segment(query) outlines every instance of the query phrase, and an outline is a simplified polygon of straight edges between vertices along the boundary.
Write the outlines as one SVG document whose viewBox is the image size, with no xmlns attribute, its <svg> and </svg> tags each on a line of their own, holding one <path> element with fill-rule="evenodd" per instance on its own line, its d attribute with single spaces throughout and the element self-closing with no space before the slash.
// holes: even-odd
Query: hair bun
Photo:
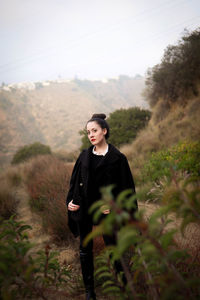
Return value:
<svg viewBox="0 0 200 300">
<path fill-rule="evenodd" d="M 100 114 L 94 114 L 92 115 L 92 119 L 97 118 L 104 119 L 102 120 L 106 119 L 106 115 L 102 113 Z"/>
</svg>

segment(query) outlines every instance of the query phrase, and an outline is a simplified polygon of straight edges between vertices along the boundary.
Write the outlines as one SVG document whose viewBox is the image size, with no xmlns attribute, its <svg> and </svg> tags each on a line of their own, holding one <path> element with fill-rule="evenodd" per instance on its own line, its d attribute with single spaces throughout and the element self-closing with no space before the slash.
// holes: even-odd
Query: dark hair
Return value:
<svg viewBox="0 0 200 300">
<path fill-rule="evenodd" d="M 106 115 L 102 113 L 103 114 L 93 114 L 91 118 L 91 119 L 88 120 L 87 125 L 90 122 L 95 122 L 103 129 L 107 128 L 105 129 L 107 129 L 107 134 L 106 132 L 105 138 L 108 139 L 109 137 L 109 126 L 107 122 L 105 121 L 106 117 Z"/>
</svg>

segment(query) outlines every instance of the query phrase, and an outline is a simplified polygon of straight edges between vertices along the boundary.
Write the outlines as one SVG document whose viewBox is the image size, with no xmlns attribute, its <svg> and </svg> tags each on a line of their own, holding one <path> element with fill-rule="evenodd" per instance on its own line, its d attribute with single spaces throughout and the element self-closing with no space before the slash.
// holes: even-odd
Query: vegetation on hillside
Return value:
<svg viewBox="0 0 200 300">
<path fill-rule="evenodd" d="M 152 116 L 147 126 L 139 132 L 132 144 L 124 145 L 121 149 L 128 157 L 136 184 L 137 198 L 139 202 L 139 211 L 135 216 L 131 215 L 136 196 L 130 196 L 129 191 L 123 191 L 116 199 L 112 199 L 112 186 L 102 190 L 102 199 L 94 204 L 92 210 L 97 210 L 94 217 L 98 219 L 100 206 L 105 205 L 110 207 L 110 213 L 91 234 L 88 239 L 103 234 L 115 233 L 117 244 L 101 253 L 96 262 L 96 285 L 101 284 L 101 289 L 105 294 L 114 295 L 115 299 L 153 299 L 157 300 L 178 299 L 182 300 L 186 298 L 194 300 L 200 298 L 200 282 L 199 278 L 200 266 L 200 176 L 199 172 L 200 138 L 199 116 L 200 112 L 200 98 L 190 85 L 187 91 L 187 73 L 183 66 L 181 76 L 173 77 L 173 86 L 175 90 L 170 94 L 170 82 L 165 95 L 164 90 L 158 93 L 157 87 L 162 88 L 162 81 L 157 82 L 152 75 L 150 89 L 149 100 L 152 106 Z M 51 155 L 35 157 L 23 164 L 13 167 L 1 176 L 0 197 L 0 213 L 6 220 L 12 214 L 17 212 L 16 208 L 19 200 L 17 193 L 19 187 L 26 189 L 30 198 L 29 204 L 33 212 L 37 212 L 43 219 L 44 227 L 54 241 L 73 243 L 67 224 L 67 217 L 65 199 L 68 188 L 72 165 Z M 6 292 L 15 293 L 20 283 L 21 300 L 24 296 L 27 288 L 26 282 L 30 283 L 29 296 L 42 298 L 41 294 L 37 296 L 32 288 L 35 284 L 33 264 L 29 265 L 29 244 L 24 243 L 26 239 L 21 228 L 21 224 L 16 225 L 17 234 L 22 233 L 23 240 L 15 238 L 16 233 L 12 233 L 13 229 L 7 232 L 9 222 L 15 222 L 13 218 L 1 226 L 2 234 L 0 239 L 2 256 L 11 260 L 7 262 L 10 268 L 1 264 L 4 277 L 0 277 L 2 283 L 1 296 L 4 300 L 9 299 Z M 197 30 L 184 36 L 180 43 L 171 51 L 177 55 L 176 51 L 180 51 L 180 61 L 173 60 L 177 68 L 184 55 L 186 48 L 196 45 L 199 51 L 191 51 L 192 55 L 199 57 L 200 47 L 197 42 L 199 35 Z M 45 288 L 49 296 L 57 297 L 63 291 L 62 287 L 51 293 L 46 285 L 46 276 L 43 269 L 39 269 L 39 284 L 45 283 Z M 122 274 L 115 274 L 114 265 L 115 260 L 120 260 L 127 280 L 127 285 L 123 280 Z M 145 209 L 141 209 L 144 200 L 153 201 L 155 211 L 151 214 Z M 162 61 L 160 67 L 154 68 L 158 75 L 164 65 Z M 200 78 L 193 80 L 198 91 Z M 57 263 L 54 267 L 54 275 L 59 274 Z M 172 70 L 170 58 L 166 65 Z M 12 300 L 12 294 L 8 295 Z M 152 94 L 154 88 L 156 93 Z"/>
<path fill-rule="evenodd" d="M 11 162 L 12 164 L 16 164 L 24 162 L 33 157 L 40 155 L 44 155 L 51 154 L 51 150 L 49 146 L 42 144 L 38 142 L 35 142 L 35 143 L 21 147 L 15 154 Z"/>
<path fill-rule="evenodd" d="M 185 294 L 190 299 L 197 299 L 200 295 L 200 285 L 199 272 L 200 268 L 199 243 L 199 238 L 192 237 L 194 230 L 193 226 L 187 236 L 188 242 L 187 249 L 181 249 L 177 236 L 183 234 L 188 225 L 194 223 L 198 226 L 200 225 L 200 193 L 199 186 L 200 182 L 192 181 L 186 177 L 181 179 L 181 184 L 178 174 L 173 173 L 172 180 L 169 180 L 168 187 L 164 191 L 160 190 L 160 201 L 161 205 L 147 220 L 145 217 L 145 210 L 141 210 L 133 217 L 132 210 L 135 206 L 134 201 L 136 196 L 131 196 L 129 191 L 122 192 L 115 200 L 111 192 L 112 187 L 103 190 L 103 199 L 93 205 L 90 211 L 96 211 L 94 218 L 97 222 L 100 208 L 103 204 L 110 208 L 110 213 L 92 233 L 87 238 L 86 244 L 92 238 L 104 234 L 114 234 L 117 240 L 117 245 L 107 249 L 97 259 L 98 266 L 96 272 L 96 276 L 100 279 L 104 278 L 102 288 L 106 294 L 114 295 L 119 299 L 181 299 L 185 299 Z M 122 274 L 117 276 L 114 271 L 114 263 L 120 259 L 127 281 L 127 286 L 122 279 Z M 191 251 L 189 243 L 196 243 L 196 249 Z M 180 224 L 178 227 L 175 218 L 180 218 Z M 136 197 L 141 201 L 139 193 Z M 176 215 L 173 218 L 172 213 Z"/>
<path fill-rule="evenodd" d="M 0 88 L 0 117 L 1 121 L 0 136 L 0 164 L 5 166 L 9 164 L 14 154 L 19 147 L 25 145 L 38 141 L 44 144 L 48 144 L 54 152 L 59 150 L 76 151 L 80 145 L 79 131 L 94 112 L 102 111 L 108 114 L 113 111 L 122 107 L 126 108 L 134 105 L 138 105 L 142 107 L 147 107 L 147 103 L 141 95 L 144 85 L 144 78 L 134 78 L 126 76 L 106 82 L 98 81 L 73 80 L 69 82 L 56 82 L 50 81 L 44 85 L 38 82 L 30 85 L 36 89 L 31 90 L 14 87 L 4 91 L 4 87 Z"/>
<path fill-rule="evenodd" d="M 29 202 L 30 206 L 33 211 L 38 213 L 41 217 L 43 221 L 43 227 L 45 231 L 51 235 L 55 240 L 60 241 L 64 240 L 67 241 L 70 239 L 68 224 L 68 220 L 66 208 L 66 196 L 69 185 L 69 182 L 72 170 L 72 166 L 64 163 L 55 157 L 48 155 L 50 156 L 43 156 L 37 157 L 31 161 L 25 168 L 25 179 L 28 192 L 30 197 Z"/>
<path fill-rule="evenodd" d="M 65 265 L 60 265 L 58 259 L 58 253 L 51 251 L 51 248 L 48 244 L 45 249 L 32 256 L 30 252 L 33 247 L 29 240 L 27 232 L 31 227 L 21 222 L 17 222 L 12 216 L 9 220 L 5 220 L 1 223 L 0 232 L 0 256 L 1 260 L 0 269 L 0 297 L 2 300 L 27 299 L 55 299 L 54 297 L 60 296 L 69 297 L 71 288 L 70 284 L 71 272 L 69 266 Z M 66 291 L 66 284 L 68 287 L 68 291 Z"/>
<path fill-rule="evenodd" d="M 177 45 L 172 45 L 168 46 L 166 50 L 162 59 L 161 63 L 156 65 L 151 69 L 148 70 L 146 83 L 147 85 L 147 99 L 151 106 L 155 106 L 161 97 L 165 103 L 169 104 L 179 101 L 179 103 L 183 103 L 187 102 L 188 97 L 191 97 L 192 95 L 197 96 L 199 92 L 198 87 L 200 76 L 200 28 L 192 32 L 186 31 L 182 38 Z"/>
<path fill-rule="evenodd" d="M 107 121 L 110 128 L 110 133 L 109 142 L 117 147 L 121 146 L 121 145 L 129 143 L 135 139 L 139 131 L 147 125 L 149 121 L 152 113 L 148 110 L 142 109 L 138 107 L 132 107 L 127 109 L 120 109 L 113 112 L 109 115 Z M 88 139 L 86 130 L 85 129 L 79 132 L 82 137 L 81 140 L 82 142 L 81 149 L 87 148 L 91 145 Z"/>
</svg>

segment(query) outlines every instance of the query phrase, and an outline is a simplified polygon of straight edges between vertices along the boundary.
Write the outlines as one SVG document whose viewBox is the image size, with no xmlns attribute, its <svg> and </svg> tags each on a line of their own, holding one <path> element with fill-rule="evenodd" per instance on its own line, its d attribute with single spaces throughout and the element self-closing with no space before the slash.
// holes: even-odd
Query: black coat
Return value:
<svg viewBox="0 0 200 300">
<path fill-rule="evenodd" d="M 72 174 L 70 182 L 70 186 L 66 201 L 67 206 L 73 198 L 73 203 L 80 205 L 80 209 L 76 212 L 72 212 L 68 210 L 68 221 L 69 227 L 72 232 L 75 236 L 78 236 L 77 223 L 76 221 L 82 219 L 84 215 L 87 215 L 88 207 L 89 209 L 88 196 L 90 193 L 89 189 L 90 169 L 90 157 L 92 150 L 93 146 L 92 146 L 86 150 L 83 150 L 79 156 L 75 164 Z M 99 187 L 102 187 L 114 184 L 113 194 L 116 196 L 122 191 L 126 189 L 132 189 L 133 193 L 135 193 L 135 187 L 133 179 L 128 163 L 127 158 L 117 149 L 113 145 L 109 144 L 109 149 L 107 154 L 103 157 L 101 161 L 97 167 L 97 176 L 94 180 L 99 183 Z"/>
</svg>

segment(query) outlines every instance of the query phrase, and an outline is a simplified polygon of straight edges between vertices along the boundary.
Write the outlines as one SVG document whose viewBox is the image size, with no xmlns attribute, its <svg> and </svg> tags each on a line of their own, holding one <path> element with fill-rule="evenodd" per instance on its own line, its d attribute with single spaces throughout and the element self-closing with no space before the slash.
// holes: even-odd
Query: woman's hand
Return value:
<svg viewBox="0 0 200 300">
<path fill-rule="evenodd" d="M 71 200 L 68 205 L 68 210 L 72 211 L 76 211 L 80 209 L 80 206 L 75 204 L 73 204 L 73 200 Z"/>
<path fill-rule="evenodd" d="M 103 205 L 103 207 L 102 205 L 100 209 L 103 214 L 109 214 L 110 213 L 110 209 L 105 205 Z"/>
</svg>

